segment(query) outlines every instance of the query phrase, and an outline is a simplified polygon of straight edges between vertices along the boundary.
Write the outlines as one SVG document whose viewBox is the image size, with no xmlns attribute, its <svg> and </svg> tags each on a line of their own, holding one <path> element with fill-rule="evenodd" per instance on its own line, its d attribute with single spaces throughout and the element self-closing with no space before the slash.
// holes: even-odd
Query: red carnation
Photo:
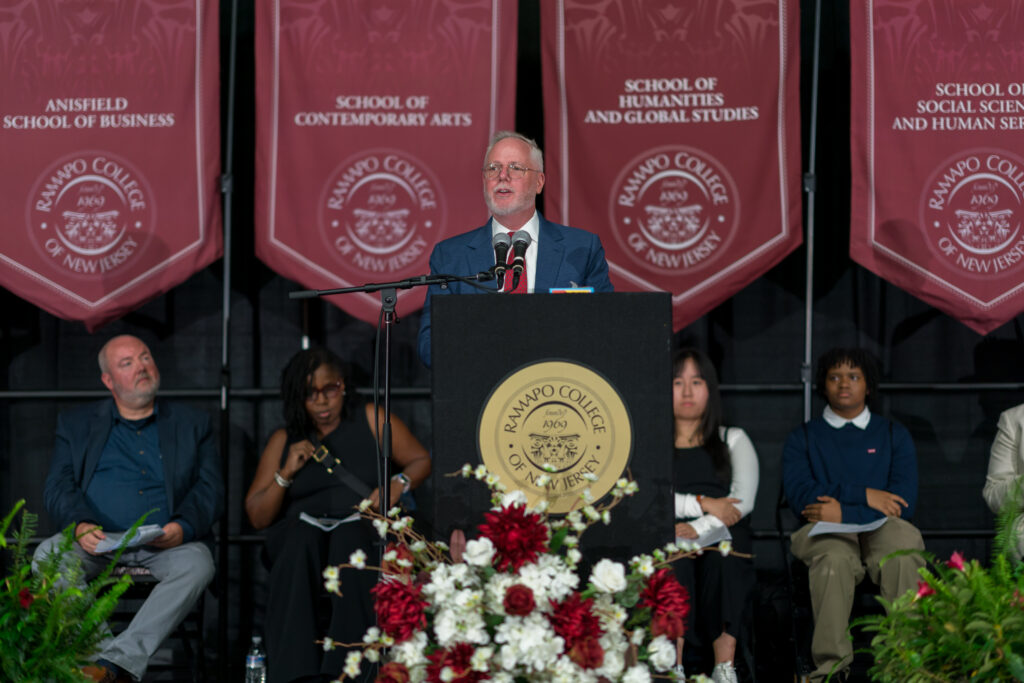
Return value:
<svg viewBox="0 0 1024 683">
<path fill-rule="evenodd" d="M 18 594 L 20 605 L 23 609 L 28 609 L 29 607 L 35 599 L 35 596 L 31 594 L 28 588 L 21 588 Z"/>
<path fill-rule="evenodd" d="M 421 587 L 401 581 L 385 580 L 376 584 L 371 592 L 375 597 L 375 609 L 379 627 L 399 644 L 411 637 L 416 630 L 424 628 L 426 624 L 424 610 L 426 603 L 421 597 Z"/>
<path fill-rule="evenodd" d="M 533 591 L 529 587 L 522 584 L 515 584 L 507 588 L 503 604 L 506 614 L 513 616 L 525 616 L 531 613 L 535 607 L 535 603 Z"/>
<path fill-rule="evenodd" d="M 671 570 L 666 567 L 654 573 L 648 580 L 647 585 L 641 595 L 640 606 L 652 608 L 651 632 L 652 636 L 664 635 L 671 640 L 682 637 L 685 630 L 685 619 L 689 611 L 689 596 L 686 588 L 679 584 Z"/>
<path fill-rule="evenodd" d="M 398 662 L 388 662 L 382 666 L 374 683 L 409 683 L 410 679 L 410 674 L 405 665 Z"/>
<path fill-rule="evenodd" d="M 565 651 L 572 660 L 582 668 L 598 668 L 603 662 L 603 651 L 597 640 L 604 634 L 599 621 L 592 611 L 593 600 L 589 598 L 584 599 L 575 591 L 560 603 L 550 600 L 553 610 L 548 619 L 557 635 L 565 640 Z"/>
<path fill-rule="evenodd" d="M 467 643 L 459 643 L 449 649 L 441 649 L 436 651 L 428 656 L 427 683 L 442 683 L 441 673 L 446 667 L 450 669 L 453 675 L 447 680 L 453 683 L 475 683 L 489 678 L 486 672 L 475 671 L 471 667 L 471 659 L 474 652 L 473 646 Z"/>
<path fill-rule="evenodd" d="M 582 669 L 595 669 L 601 667 L 603 663 L 604 652 L 597 638 L 586 638 L 576 642 L 567 653 L 570 659 Z"/>
<path fill-rule="evenodd" d="M 499 510 L 493 510 L 485 513 L 485 522 L 479 526 L 480 533 L 491 541 L 495 548 L 494 565 L 500 572 L 510 568 L 517 570 L 526 563 L 535 562 L 538 556 L 546 551 L 548 542 L 548 530 L 539 515 L 525 513 L 525 505 L 513 504 Z"/>
<path fill-rule="evenodd" d="M 394 561 L 385 561 L 382 568 L 383 573 L 404 576 L 410 576 L 413 568 L 412 562 L 414 557 L 410 549 L 403 543 L 397 544 L 392 542 L 386 546 L 385 553 L 392 551 L 396 551 L 396 557 Z M 398 563 L 399 560 L 407 560 L 410 564 L 404 567 Z"/>
</svg>

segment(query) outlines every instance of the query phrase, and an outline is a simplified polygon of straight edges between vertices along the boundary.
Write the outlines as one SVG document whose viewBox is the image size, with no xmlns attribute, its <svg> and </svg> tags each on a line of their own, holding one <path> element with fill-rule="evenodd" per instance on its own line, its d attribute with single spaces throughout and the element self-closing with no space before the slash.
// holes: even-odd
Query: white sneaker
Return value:
<svg viewBox="0 0 1024 683">
<path fill-rule="evenodd" d="M 734 668 L 732 662 L 721 662 L 716 664 L 712 672 L 711 680 L 715 683 L 738 683 L 738 679 Z"/>
</svg>

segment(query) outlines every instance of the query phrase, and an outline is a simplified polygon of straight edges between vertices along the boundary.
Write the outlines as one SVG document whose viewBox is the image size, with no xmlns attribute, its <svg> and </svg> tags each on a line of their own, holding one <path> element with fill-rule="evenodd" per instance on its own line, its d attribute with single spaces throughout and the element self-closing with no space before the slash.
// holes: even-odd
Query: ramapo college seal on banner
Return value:
<svg viewBox="0 0 1024 683">
<path fill-rule="evenodd" d="M 346 159 L 329 178 L 320 207 L 321 231 L 327 241 L 329 252 L 349 266 L 370 273 L 388 274 L 406 269 L 420 260 L 425 267 L 431 246 L 436 242 L 439 228 L 444 225 L 445 215 L 440 184 L 427 165 L 403 151 L 384 149 L 370 149 Z"/>
<path fill-rule="evenodd" d="M 46 255 L 49 262 L 63 272 L 87 276 L 109 276 L 132 260 L 148 242 L 152 232 L 155 212 L 148 184 L 137 169 L 127 161 L 107 152 L 94 151 L 77 153 L 54 164 L 38 179 L 29 199 L 29 224 L 35 237 L 34 244 Z"/>
<path fill-rule="evenodd" d="M 632 426 L 626 406 L 618 391 L 603 377 L 587 367 L 567 361 L 542 361 L 518 369 L 498 384 L 484 403 L 478 426 L 478 442 L 483 463 L 510 489 L 521 489 L 532 505 L 547 497 L 550 513 L 565 513 L 576 507 L 581 492 L 588 487 L 595 500 L 608 493 L 626 470 L 632 446 Z M 546 492 L 536 483 L 546 464 L 553 468 Z"/>
<path fill-rule="evenodd" d="M 1024 215 L 1024 160 L 1006 150 L 974 150 L 956 156 L 941 165 L 929 180 L 922 198 L 922 220 L 929 229 L 929 245 L 949 265 L 964 273 L 983 277 L 1004 274 L 1019 267 L 1024 258 L 1024 235 L 1021 228 Z"/>
<path fill-rule="evenodd" d="M 614 234 L 624 252 L 641 267 L 657 273 L 676 273 L 697 270 L 714 263 L 735 234 L 739 219 L 739 195 L 732 177 L 721 163 L 705 152 L 689 147 L 673 145 L 649 150 L 635 158 L 622 170 L 612 186 L 609 215 Z"/>
</svg>

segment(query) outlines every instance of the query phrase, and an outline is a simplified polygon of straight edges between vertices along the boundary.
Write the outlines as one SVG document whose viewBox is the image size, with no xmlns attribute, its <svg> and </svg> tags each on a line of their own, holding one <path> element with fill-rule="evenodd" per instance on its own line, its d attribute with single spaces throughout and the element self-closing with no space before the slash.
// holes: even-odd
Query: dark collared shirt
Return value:
<svg viewBox="0 0 1024 683">
<path fill-rule="evenodd" d="M 165 485 L 156 409 L 152 415 L 140 420 L 128 420 L 122 417 L 112 401 L 112 427 L 96 468 L 85 491 L 86 498 L 100 517 L 96 521 L 109 531 L 121 531 L 128 528 L 147 511 L 157 508 L 146 520 L 147 524 L 165 525 L 171 520 Z"/>
</svg>

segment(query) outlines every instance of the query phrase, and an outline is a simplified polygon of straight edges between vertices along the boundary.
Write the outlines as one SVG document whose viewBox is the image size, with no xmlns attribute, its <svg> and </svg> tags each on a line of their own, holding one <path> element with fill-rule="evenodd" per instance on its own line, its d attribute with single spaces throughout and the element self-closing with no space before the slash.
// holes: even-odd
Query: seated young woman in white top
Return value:
<svg viewBox="0 0 1024 683">
<path fill-rule="evenodd" d="M 673 396 L 675 449 L 673 463 L 675 510 L 675 531 L 677 540 L 700 541 L 724 536 L 725 529 L 731 536 L 734 550 L 749 554 L 753 548 L 749 516 L 754 506 L 759 478 L 759 468 L 756 452 L 749 438 L 741 428 L 722 426 L 722 411 L 716 371 L 706 354 L 696 349 L 682 349 L 675 355 L 673 366 Z M 691 606 L 684 640 L 695 646 L 712 646 L 715 663 L 711 679 L 716 683 L 737 682 L 734 666 L 738 638 L 749 610 L 756 577 L 751 559 L 730 555 L 724 558 L 718 552 L 707 552 L 695 558 L 677 561 L 675 567 L 677 577 L 690 592 Z"/>
</svg>

